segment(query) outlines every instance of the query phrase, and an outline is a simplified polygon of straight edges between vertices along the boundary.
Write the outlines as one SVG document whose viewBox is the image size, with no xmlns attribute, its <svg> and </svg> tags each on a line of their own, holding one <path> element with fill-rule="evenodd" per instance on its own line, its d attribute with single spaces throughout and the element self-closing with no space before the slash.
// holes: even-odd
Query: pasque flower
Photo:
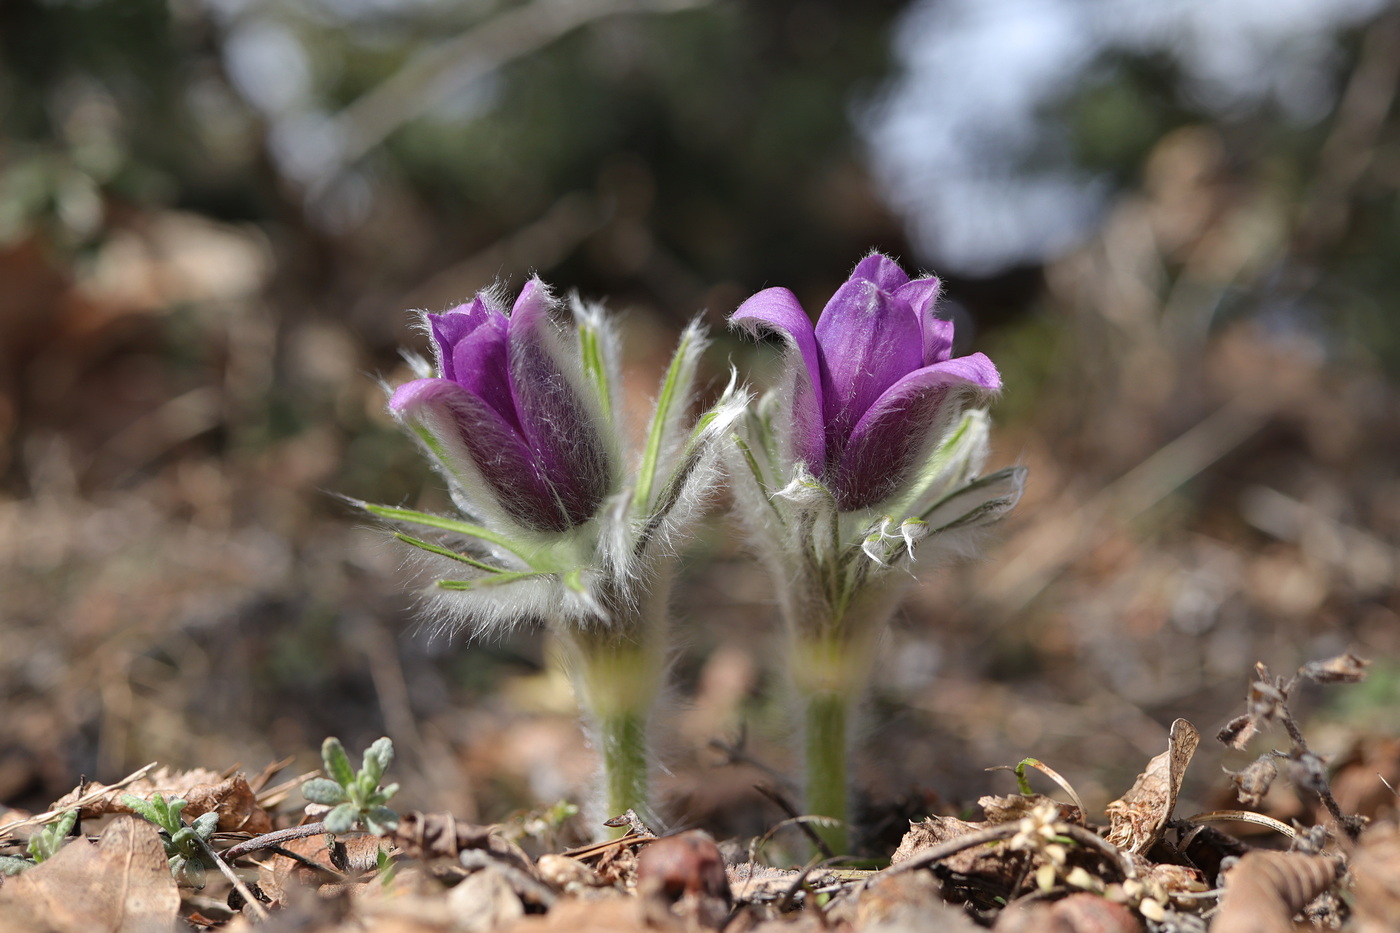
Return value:
<svg viewBox="0 0 1400 933">
<path fill-rule="evenodd" d="M 596 399 L 590 401 L 583 385 L 581 368 L 567 360 L 548 316 L 551 300 L 543 283 L 534 278 L 523 288 L 508 317 L 487 293 L 445 313 L 425 315 L 434 343 L 438 375 L 411 381 L 395 390 L 388 405 L 395 415 L 414 427 L 464 491 L 469 490 L 472 510 L 532 532 L 564 532 L 590 519 L 617 484 L 617 455 L 609 446 Z"/>
<path fill-rule="evenodd" d="M 788 637 L 787 669 L 804 711 L 808 812 L 846 821 L 846 751 L 850 708 L 868 680 L 879 635 L 913 576 L 908 571 L 917 547 L 921 555 L 968 551 L 978 529 L 1007 512 L 1020 497 L 1025 472 L 1017 466 L 980 477 L 987 451 L 988 417 L 981 409 L 1002 386 L 997 369 L 982 353 L 953 358 L 953 324 L 934 315 L 940 282 L 932 277 L 911 280 L 892 259 L 876 253 L 863 259 L 826 305 L 815 327 L 790 290 L 770 287 L 746 300 L 731 317 L 731 324 L 754 334 L 776 333 L 785 343 L 785 376 L 750 412 L 734 440 L 733 480 L 737 511 L 774 579 Z M 824 832 L 834 849 L 846 846 L 844 827 Z"/>
<path fill-rule="evenodd" d="M 720 478 L 724 443 L 748 401 L 732 384 L 713 407 L 695 416 L 696 374 L 707 340 L 698 324 L 686 329 L 662 383 L 645 443 L 630 458 L 624 455 L 619 341 L 610 320 L 596 307 L 573 301 L 571 326 L 560 328 L 550 317 L 558 305 L 542 282 L 532 278 L 509 309 L 498 293 L 480 292 L 471 303 L 422 319 L 432 338 L 435 360 L 390 396 L 389 411 L 417 435 L 446 479 L 461 518 L 358 502 L 380 518 L 433 530 L 433 541 L 401 533 L 397 537 L 417 548 L 437 577 L 432 599 L 443 625 L 488 637 L 523 622 L 544 621 L 557 636 L 604 763 L 608 815 L 647 810 L 647 722 L 665 667 L 669 589 L 679 540 L 690 530 Z"/>
<path fill-rule="evenodd" d="M 911 280 L 894 261 L 874 253 L 862 261 L 826 305 L 815 328 L 791 291 L 780 287 L 765 289 L 744 302 L 731 317 L 731 323 L 751 332 L 773 331 L 781 334 L 790 346 L 788 411 L 782 438 L 787 463 L 800 462 L 830 490 L 840 511 L 854 511 L 879 504 L 907 481 L 924 455 L 966 405 L 983 403 L 1001 387 L 1000 376 L 991 361 L 981 353 L 952 358 L 953 324 L 933 315 L 940 285 L 936 277 Z"/>
</svg>

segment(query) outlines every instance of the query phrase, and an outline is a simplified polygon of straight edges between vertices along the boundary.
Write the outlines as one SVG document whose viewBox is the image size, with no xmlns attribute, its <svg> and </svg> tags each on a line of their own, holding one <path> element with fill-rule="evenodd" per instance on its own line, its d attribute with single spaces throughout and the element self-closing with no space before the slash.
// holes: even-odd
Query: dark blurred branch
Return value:
<svg viewBox="0 0 1400 933">
<path fill-rule="evenodd" d="M 331 186 L 337 176 L 400 127 L 434 107 L 449 93 L 515 60 L 536 51 L 573 30 L 598 19 L 630 13 L 666 13 L 697 7 L 709 0 L 537 0 L 531 4 L 507 10 L 456 37 L 426 49 L 411 58 L 404 67 L 343 110 L 336 119 L 338 133 L 342 142 L 337 165 L 328 166 L 318 185 L 319 191 Z"/>
<path fill-rule="evenodd" d="M 1370 27 L 1366 34 L 1357 64 L 1338 105 L 1332 129 L 1320 153 L 1316 178 L 1302 212 L 1295 239 L 1295 251 L 1306 257 L 1315 257 L 1318 251 L 1342 235 L 1351 216 L 1351 201 L 1358 186 L 1374 163 L 1381 133 L 1394 103 L 1400 75 L 1400 11 L 1392 10 Z"/>
</svg>

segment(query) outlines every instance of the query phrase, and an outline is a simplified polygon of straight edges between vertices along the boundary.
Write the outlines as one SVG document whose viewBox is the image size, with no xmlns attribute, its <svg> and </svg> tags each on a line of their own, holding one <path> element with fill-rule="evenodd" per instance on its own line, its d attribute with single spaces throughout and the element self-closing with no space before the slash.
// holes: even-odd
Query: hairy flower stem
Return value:
<svg viewBox="0 0 1400 933">
<path fill-rule="evenodd" d="M 609 817 L 621 816 L 630 808 L 647 820 L 649 792 L 649 764 L 647 750 L 647 711 L 641 710 L 614 714 L 602 718 L 598 724 L 599 742 L 606 784 L 606 804 Z"/>
<path fill-rule="evenodd" d="M 808 813 L 840 820 L 839 824 L 814 826 L 815 830 L 834 853 L 841 854 L 848 852 L 847 762 L 849 698 L 838 692 L 820 691 L 803 696 L 805 723 L 806 809 Z"/>
<path fill-rule="evenodd" d="M 654 819 L 650 804 L 648 727 L 650 714 L 661 684 L 664 667 L 664 623 L 644 623 L 634 618 L 618 631 L 576 630 L 564 632 L 563 639 L 580 704 L 586 712 L 603 768 L 605 818 L 620 816 L 630 808 L 647 821 Z"/>
<path fill-rule="evenodd" d="M 815 636 L 794 631 L 790 657 L 793 664 L 793 683 L 802 714 L 805 775 L 805 813 L 841 821 L 835 825 L 814 827 L 835 855 L 849 854 L 848 761 L 851 710 L 868 679 L 879 628 L 870 621 L 884 622 L 883 617 L 875 620 L 836 614 L 825 628 L 827 634 Z"/>
</svg>

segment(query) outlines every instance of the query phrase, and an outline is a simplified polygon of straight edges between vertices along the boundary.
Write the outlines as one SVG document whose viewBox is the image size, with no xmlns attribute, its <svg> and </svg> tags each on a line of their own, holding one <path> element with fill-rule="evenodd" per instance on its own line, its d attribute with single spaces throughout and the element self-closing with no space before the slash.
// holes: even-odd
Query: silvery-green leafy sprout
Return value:
<svg viewBox="0 0 1400 933">
<path fill-rule="evenodd" d="M 311 802 L 332 807 L 324 820 L 327 831 L 337 834 L 349 833 L 358 820 L 373 835 L 385 835 L 399 825 L 399 815 L 385 805 L 398 791 L 397 783 L 381 787 L 381 780 L 393 758 L 392 740 L 384 736 L 377 740 L 363 753 L 361 769 L 357 772 L 353 769 L 341 742 L 334 736 L 323 741 L 322 753 L 325 777 L 312 779 L 302 786 L 302 794 Z"/>
<path fill-rule="evenodd" d="M 29 857 L 7 856 L 0 856 L 0 874 L 13 875 L 43 862 L 55 855 L 62 846 L 77 820 L 78 809 L 65 811 L 52 822 L 39 829 L 29 838 L 26 848 Z"/>
<path fill-rule="evenodd" d="M 138 815 L 156 825 L 159 830 L 170 868 L 179 882 L 197 888 L 203 888 L 206 870 L 213 866 L 208 853 L 207 842 L 217 826 L 219 818 L 217 811 L 209 811 L 199 816 L 190 824 L 185 823 L 181 814 L 188 802 L 178 797 L 167 800 L 158 792 L 148 800 L 129 794 L 122 795 L 121 801 Z"/>
<path fill-rule="evenodd" d="M 841 820 L 842 828 L 824 830 L 830 845 L 846 846 L 846 755 L 849 709 L 868 681 L 878 638 L 910 581 L 915 560 L 970 551 L 979 530 L 1007 512 L 1019 500 L 1025 476 L 1021 467 L 980 475 L 987 454 L 989 418 L 981 408 L 1001 389 L 997 369 L 982 353 L 952 357 L 953 325 L 933 313 L 940 285 L 932 276 L 911 280 L 892 259 L 874 253 L 864 259 L 826 305 L 815 327 L 790 290 L 772 287 L 750 297 L 733 313 L 730 324 L 754 335 L 774 334 L 783 339 L 785 368 L 781 380 L 750 410 L 733 438 L 731 473 L 737 512 L 774 579 L 789 639 L 788 666 L 804 712 L 808 812 Z"/>
<path fill-rule="evenodd" d="M 422 315 L 436 354 L 433 364 L 393 392 L 388 408 L 421 442 L 445 478 L 461 518 L 361 503 L 375 515 L 416 528 L 397 537 L 416 547 L 438 577 L 431 601 L 443 628 L 494 637 L 520 624 L 542 621 L 556 634 L 603 759 L 608 813 L 648 812 L 646 735 L 649 712 L 661 683 L 666 651 L 667 602 L 677 546 L 700 516 L 721 475 L 722 448 L 748 398 L 732 383 L 713 407 L 696 416 L 697 370 L 708 339 L 698 323 L 686 328 L 662 382 L 644 443 L 630 454 L 624 435 L 620 343 L 612 321 L 597 307 L 573 300 L 570 323 L 561 329 L 550 317 L 557 304 L 541 280 L 531 278 L 509 309 L 501 295 L 487 290 L 446 313 Z"/>
</svg>

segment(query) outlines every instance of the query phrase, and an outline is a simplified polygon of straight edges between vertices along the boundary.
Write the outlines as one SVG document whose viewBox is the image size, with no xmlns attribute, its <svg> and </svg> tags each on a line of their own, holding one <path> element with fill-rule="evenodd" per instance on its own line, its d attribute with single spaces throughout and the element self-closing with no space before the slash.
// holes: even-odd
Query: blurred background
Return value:
<svg viewBox="0 0 1400 933">
<path fill-rule="evenodd" d="M 877 247 L 942 278 L 962 350 L 985 350 L 1004 372 L 992 465 L 1028 464 L 1028 495 L 979 561 L 926 574 L 896 621 L 866 715 L 859 769 L 873 839 L 898 838 L 905 818 L 1015 787 L 982 769 L 1035 755 L 1068 777 L 1094 812 L 1124 791 L 1180 715 L 1210 734 L 1239 711 L 1256 660 L 1281 671 L 1349 648 L 1375 660 L 1367 684 L 1301 693 L 1309 737 L 1341 767 L 1400 780 L 1400 313 L 1400 112 L 1400 9 L 1375 0 L 918 0 L 849 4 L 828 0 L 10 0 L 0 6 L 0 803 L 37 810 L 85 777 L 110 782 L 145 763 L 255 771 L 287 755 L 309 770 L 326 734 L 358 749 L 382 733 L 395 738 L 402 804 L 488 822 L 586 793 L 593 765 L 547 645 L 532 632 L 476 646 L 425 631 L 401 550 L 333 495 L 445 510 L 442 486 L 385 414 L 382 386 L 409 377 L 399 348 L 427 349 L 406 309 L 443 310 L 497 281 L 518 288 L 531 271 L 626 315 L 634 403 L 644 407 L 679 327 L 699 313 L 720 333 L 711 377 L 721 385 L 729 356 L 761 382 L 775 356 L 722 334 L 724 316 L 759 287 L 788 285 L 814 315 L 864 252 Z M 679 652 L 660 783 L 675 823 L 755 834 L 783 817 L 751 784 L 792 770 L 780 677 L 771 665 L 771 591 L 717 516 L 677 588 Z M 1225 804 L 1221 770 L 1250 760 L 1206 739 L 1187 783 L 1188 808 Z M 1393 809 L 1369 778 L 1343 806 Z M 1284 789 L 1273 812 L 1301 814 Z"/>
</svg>

